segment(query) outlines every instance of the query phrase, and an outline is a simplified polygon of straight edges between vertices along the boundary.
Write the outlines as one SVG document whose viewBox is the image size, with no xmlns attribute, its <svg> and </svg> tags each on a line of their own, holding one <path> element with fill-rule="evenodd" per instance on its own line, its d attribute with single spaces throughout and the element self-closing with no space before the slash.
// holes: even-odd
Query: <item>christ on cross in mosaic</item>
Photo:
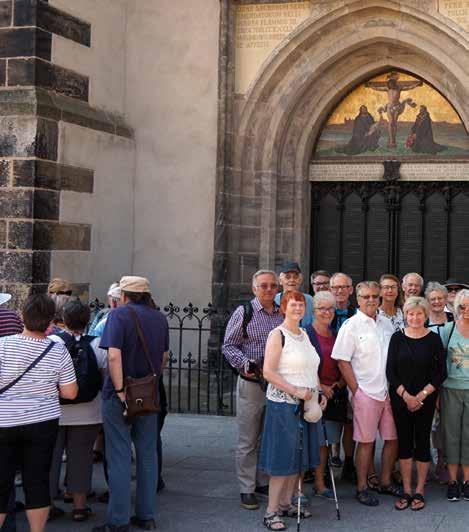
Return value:
<svg viewBox="0 0 469 532">
<path fill-rule="evenodd" d="M 409 81 L 399 81 L 399 74 L 396 72 L 391 72 L 388 76 L 387 81 L 371 81 L 366 83 L 365 86 L 381 92 L 387 92 L 388 97 L 388 101 L 386 105 L 378 109 L 379 114 L 387 113 L 388 121 L 388 148 L 396 148 L 396 143 L 397 125 L 399 117 L 405 110 L 405 106 L 416 107 L 416 103 L 410 97 L 400 101 L 401 92 L 411 90 L 424 84 L 421 80 Z"/>
</svg>

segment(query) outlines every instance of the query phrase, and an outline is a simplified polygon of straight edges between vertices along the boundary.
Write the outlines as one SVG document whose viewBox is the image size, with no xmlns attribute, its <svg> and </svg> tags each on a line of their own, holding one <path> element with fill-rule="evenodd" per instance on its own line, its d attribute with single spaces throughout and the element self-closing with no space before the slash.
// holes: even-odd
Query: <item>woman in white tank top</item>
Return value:
<svg viewBox="0 0 469 532">
<path fill-rule="evenodd" d="M 305 300 L 302 293 L 295 291 L 284 295 L 281 302 L 281 310 L 285 316 L 284 322 L 270 333 L 266 346 L 264 364 L 264 377 L 268 382 L 266 412 L 259 464 L 259 468 L 270 474 L 268 507 L 263 521 L 265 526 L 271 530 L 284 530 L 286 526 L 282 517 L 297 517 L 297 508 L 291 505 L 291 498 L 296 485 L 300 468 L 298 452 L 298 439 L 299 419 L 296 412 L 300 400 L 309 401 L 318 391 L 318 370 L 320 359 L 307 334 L 299 325 L 305 310 Z M 301 468 L 302 472 L 316 467 L 319 463 L 318 434 L 316 424 L 303 421 L 303 454 Z M 304 506 L 301 510 L 301 518 L 310 517 L 311 513 Z M 325 407 L 326 401 L 324 397 L 321 407 Z"/>
</svg>

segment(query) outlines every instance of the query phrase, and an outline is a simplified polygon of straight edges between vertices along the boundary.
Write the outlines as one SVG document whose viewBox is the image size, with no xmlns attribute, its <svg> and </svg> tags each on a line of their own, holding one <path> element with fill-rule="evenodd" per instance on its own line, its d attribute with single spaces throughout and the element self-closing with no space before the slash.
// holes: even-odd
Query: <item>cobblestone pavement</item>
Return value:
<svg viewBox="0 0 469 532">
<path fill-rule="evenodd" d="M 234 418 L 199 416 L 169 415 L 163 432 L 164 446 L 164 477 L 167 487 L 157 498 L 158 530 L 164 532 L 212 532 L 257 531 L 264 530 L 262 519 L 265 501 L 257 512 L 240 509 L 238 489 L 234 471 L 234 453 L 236 438 L 236 424 Z M 394 498 L 382 495 L 380 507 L 367 508 L 355 502 L 353 486 L 339 481 L 338 489 L 342 520 L 337 522 L 334 504 L 323 499 L 311 497 L 312 518 L 302 522 L 301 530 L 347 530 L 356 529 L 362 531 L 423 531 L 427 532 L 444 531 L 467 531 L 469 527 L 469 502 L 463 501 L 450 503 L 445 500 L 445 488 L 433 481 L 428 483 L 426 494 L 427 506 L 423 511 L 415 512 L 409 510 L 398 512 L 393 509 Z M 70 514 L 49 524 L 47 532 L 75 532 L 90 531 L 93 526 L 105 521 L 105 505 L 90 501 L 95 514 L 87 523 L 76 524 L 71 521 Z M 105 488 L 101 464 L 95 467 L 94 486 L 99 495 Z M 18 520 L 18 532 L 27 531 L 24 514 L 20 514 Z M 296 521 L 290 519 L 289 530 L 296 530 Z M 69 513 L 71 506 L 61 504 Z M 307 494 L 311 494 L 311 486 L 307 485 Z"/>
</svg>

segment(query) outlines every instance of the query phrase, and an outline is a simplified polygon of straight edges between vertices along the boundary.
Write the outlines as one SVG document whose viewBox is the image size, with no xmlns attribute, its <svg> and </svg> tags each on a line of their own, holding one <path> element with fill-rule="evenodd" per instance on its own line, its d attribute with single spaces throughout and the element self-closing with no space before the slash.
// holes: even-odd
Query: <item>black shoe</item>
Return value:
<svg viewBox="0 0 469 532">
<path fill-rule="evenodd" d="M 140 519 L 136 516 L 132 516 L 130 520 L 131 524 L 141 529 L 146 530 L 153 530 L 157 529 L 155 521 L 153 519 L 145 520 Z"/>
<path fill-rule="evenodd" d="M 255 510 L 259 508 L 259 504 L 257 499 L 254 493 L 242 493 L 240 494 L 241 500 L 241 506 L 245 509 L 251 510 Z"/>
<path fill-rule="evenodd" d="M 463 494 L 464 500 L 469 501 L 469 481 L 465 481 L 463 485 Z"/>
<path fill-rule="evenodd" d="M 303 478 L 303 482 L 306 483 L 311 483 L 315 482 L 315 470 L 305 471 Z"/>
<path fill-rule="evenodd" d="M 268 496 L 269 494 L 269 485 L 264 485 L 266 486 L 257 486 L 255 490 L 255 493 L 259 495 Z"/>
<path fill-rule="evenodd" d="M 165 489 L 165 484 L 164 480 L 160 477 L 158 480 L 157 489 L 157 493 Z"/>
<path fill-rule="evenodd" d="M 460 487 L 458 481 L 448 482 L 447 497 L 448 501 L 459 501 L 460 499 Z"/>
</svg>

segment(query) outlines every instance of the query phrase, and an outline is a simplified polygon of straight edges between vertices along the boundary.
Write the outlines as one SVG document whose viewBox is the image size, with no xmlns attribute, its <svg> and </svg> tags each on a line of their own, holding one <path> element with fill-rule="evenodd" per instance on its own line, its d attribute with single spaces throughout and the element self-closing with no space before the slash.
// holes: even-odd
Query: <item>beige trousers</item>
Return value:
<svg viewBox="0 0 469 532">
<path fill-rule="evenodd" d="M 268 475 L 257 470 L 257 461 L 259 448 L 263 425 L 265 405 L 265 394 L 259 384 L 247 381 L 238 376 L 237 389 L 237 420 L 239 433 L 236 454 L 236 464 L 237 474 L 240 485 L 240 493 L 254 493 L 256 486 L 264 486 L 268 484 L 269 480 Z"/>
</svg>

